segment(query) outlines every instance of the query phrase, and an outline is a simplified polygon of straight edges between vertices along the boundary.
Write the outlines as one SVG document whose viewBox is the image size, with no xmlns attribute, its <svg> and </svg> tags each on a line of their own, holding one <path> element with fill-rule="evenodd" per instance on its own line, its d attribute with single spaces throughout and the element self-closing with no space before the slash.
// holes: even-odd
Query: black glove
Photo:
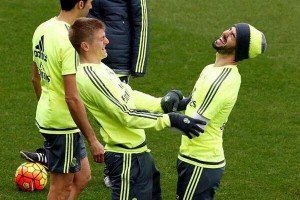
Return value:
<svg viewBox="0 0 300 200">
<path fill-rule="evenodd" d="M 191 101 L 192 97 L 190 94 L 188 97 L 184 98 L 181 100 L 180 101 L 178 105 L 177 111 L 181 111 L 186 110 L 187 104 Z"/>
<path fill-rule="evenodd" d="M 190 139 L 191 139 L 196 136 L 197 138 L 200 134 L 199 132 L 203 133 L 205 131 L 198 125 L 205 125 L 206 123 L 206 122 L 201 120 L 192 118 L 178 113 L 169 113 L 170 123 L 171 121 L 171 127 L 174 127 L 180 130 L 185 133 L 186 136 Z"/>
<path fill-rule="evenodd" d="M 172 90 L 168 92 L 167 95 L 164 96 L 161 101 L 161 106 L 165 114 L 166 113 L 173 112 L 177 111 L 177 108 L 180 100 L 182 100 L 183 96 L 182 92 L 178 90 Z"/>
</svg>

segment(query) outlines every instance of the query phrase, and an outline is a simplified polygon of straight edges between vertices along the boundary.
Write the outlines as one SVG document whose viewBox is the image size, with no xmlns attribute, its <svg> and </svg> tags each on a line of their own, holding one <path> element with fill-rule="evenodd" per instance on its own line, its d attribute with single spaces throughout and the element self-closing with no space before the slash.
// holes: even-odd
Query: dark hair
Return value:
<svg viewBox="0 0 300 200">
<path fill-rule="evenodd" d="M 105 24 L 101 21 L 97 19 L 93 18 L 90 18 L 82 17 L 75 20 L 75 22 L 70 26 L 69 33 L 69 39 L 71 43 L 75 49 L 79 54 L 80 50 L 80 46 L 82 42 L 86 41 L 88 42 L 92 42 L 94 32 L 100 29 L 105 29 Z"/>
<path fill-rule="evenodd" d="M 75 6 L 77 2 L 82 1 L 83 1 L 85 4 L 87 0 L 60 0 L 61 8 L 63 10 L 68 11 L 72 10 Z"/>
</svg>

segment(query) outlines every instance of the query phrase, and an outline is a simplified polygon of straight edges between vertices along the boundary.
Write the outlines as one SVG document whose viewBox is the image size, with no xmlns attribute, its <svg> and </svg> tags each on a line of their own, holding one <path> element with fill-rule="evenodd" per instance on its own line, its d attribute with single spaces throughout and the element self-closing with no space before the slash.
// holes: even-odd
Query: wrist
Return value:
<svg viewBox="0 0 300 200">
<path fill-rule="evenodd" d="M 172 127 L 171 124 L 170 114 L 169 116 L 170 113 L 167 114 L 163 114 L 164 124 L 165 122 L 166 127 Z"/>
<path fill-rule="evenodd" d="M 168 113 L 168 117 L 170 122 L 170 127 L 173 127 L 175 125 L 171 122 L 174 122 L 174 119 L 176 114 L 174 113 Z"/>
<path fill-rule="evenodd" d="M 87 138 L 86 136 L 86 139 L 89 145 L 91 145 L 99 140 L 97 138 L 94 134 L 90 134 Z"/>
</svg>

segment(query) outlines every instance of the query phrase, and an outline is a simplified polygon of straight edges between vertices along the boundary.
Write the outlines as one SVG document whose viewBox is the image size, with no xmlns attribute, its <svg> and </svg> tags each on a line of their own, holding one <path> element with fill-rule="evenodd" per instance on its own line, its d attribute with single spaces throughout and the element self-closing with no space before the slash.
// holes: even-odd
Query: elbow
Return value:
<svg viewBox="0 0 300 200">
<path fill-rule="evenodd" d="M 70 96 L 66 95 L 65 98 L 66 103 L 69 105 L 71 105 L 75 103 L 75 105 L 78 100 L 75 96 Z"/>
<path fill-rule="evenodd" d="M 74 96 L 70 96 L 66 95 L 65 97 L 65 101 L 69 107 L 72 107 L 72 105 L 76 105 L 79 101 L 79 99 L 78 98 Z"/>
<path fill-rule="evenodd" d="M 65 101 L 69 108 L 70 109 L 74 110 L 75 108 L 75 110 L 84 105 L 81 99 L 78 95 L 65 95 Z"/>
</svg>

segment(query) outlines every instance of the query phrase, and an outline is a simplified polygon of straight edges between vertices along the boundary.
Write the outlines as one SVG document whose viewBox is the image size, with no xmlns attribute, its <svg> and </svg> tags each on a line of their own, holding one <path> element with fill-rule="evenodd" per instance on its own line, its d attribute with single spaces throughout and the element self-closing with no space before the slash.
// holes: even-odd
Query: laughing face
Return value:
<svg viewBox="0 0 300 200">
<path fill-rule="evenodd" d="M 109 42 L 109 40 L 107 38 L 103 29 L 100 29 L 94 33 L 93 41 L 90 47 L 91 48 L 91 52 L 93 52 L 97 58 L 101 59 L 101 60 L 107 57 L 106 46 Z"/>
<path fill-rule="evenodd" d="M 219 38 L 212 43 L 213 48 L 219 53 L 222 54 L 231 54 L 235 51 L 236 43 L 236 28 L 234 27 L 232 27 L 227 30 L 225 30 Z"/>
</svg>

